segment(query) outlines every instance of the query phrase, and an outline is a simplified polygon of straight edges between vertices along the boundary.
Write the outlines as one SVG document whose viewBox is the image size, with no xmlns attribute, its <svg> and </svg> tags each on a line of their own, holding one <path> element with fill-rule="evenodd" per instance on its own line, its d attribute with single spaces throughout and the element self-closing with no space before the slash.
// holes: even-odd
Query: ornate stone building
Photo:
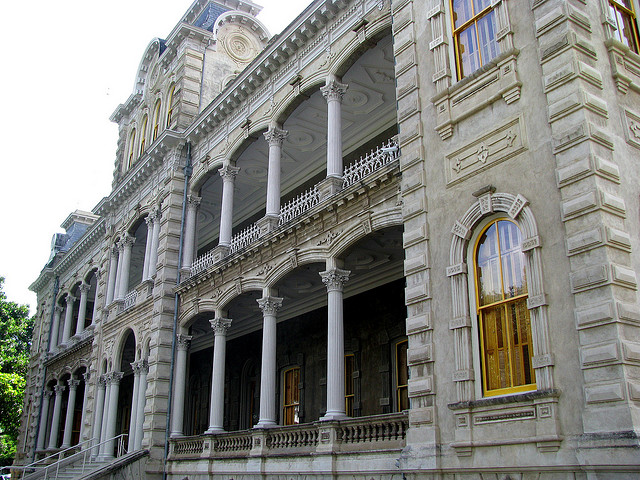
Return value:
<svg viewBox="0 0 640 480">
<path fill-rule="evenodd" d="M 72 212 L 53 242 L 52 257 L 32 286 L 39 299 L 17 464 L 24 465 L 53 453 L 66 452 L 28 468 L 35 478 L 49 462 L 49 472 L 82 463 L 87 470 L 101 467 L 105 478 L 122 468 L 130 477 L 180 480 L 277 478 L 630 479 L 640 475 L 640 312 L 636 282 L 640 264 L 640 62 L 635 0 L 315 0 L 278 36 L 272 37 L 255 16 L 261 8 L 247 0 L 196 0 L 166 39 L 154 39 L 143 54 L 132 95 L 111 116 L 119 127 L 112 191 L 90 212 Z"/>
</svg>

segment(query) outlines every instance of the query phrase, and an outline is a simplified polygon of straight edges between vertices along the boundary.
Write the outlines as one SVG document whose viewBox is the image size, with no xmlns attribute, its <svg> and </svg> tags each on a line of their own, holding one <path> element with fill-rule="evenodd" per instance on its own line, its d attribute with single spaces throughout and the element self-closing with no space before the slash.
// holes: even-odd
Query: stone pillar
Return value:
<svg viewBox="0 0 640 480">
<path fill-rule="evenodd" d="M 114 299 L 118 269 L 118 249 L 112 246 L 111 251 L 107 284 L 107 292 L 105 306 L 111 304 Z"/>
<path fill-rule="evenodd" d="M 148 276 L 149 280 L 155 276 L 157 269 L 157 260 L 159 239 L 160 225 L 160 214 L 156 211 L 152 211 L 149 216 L 153 218 L 153 223 L 152 240 L 150 256 Z"/>
<path fill-rule="evenodd" d="M 136 431 L 137 410 L 138 404 L 139 387 L 140 373 L 139 367 L 140 361 L 130 363 L 134 374 L 134 382 L 132 396 L 132 402 L 131 407 L 129 433 L 127 445 L 127 451 L 130 453 L 134 451 Z"/>
<path fill-rule="evenodd" d="M 40 451 L 44 449 L 44 445 L 46 433 L 46 429 L 50 404 L 53 391 L 45 390 L 44 394 L 42 398 L 42 407 L 40 419 L 40 425 L 38 433 L 36 448 L 37 451 Z"/>
<path fill-rule="evenodd" d="M 123 372 L 114 372 L 110 374 L 109 402 L 108 407 L 107 424 L 106 428 L 104 449 L 101 449 L 101 456 L 105 459 L 110 459 L 114 457 L 114 443 L 113 439 L 116 431 L 116 425 L 119 389 L 119 384 L 123 376 Z"/>
<path fill-rule="evenodd" d="M 330 420 L 346 418 L 345 405 L 344 351 L 343 310 L 343 285 L 349 278 L 350 271 L 334 268 L 320 273 L 323 283 L 327 286 L 328 298 L 328 325 L 327 348 L 327 408 L 326 413 L 322 420 Z"/>
<path fill-rule="evenodd" d="M 134 442 L 134 450 L 139 450 L 142 448 L 144 417 L 144 413 L 146 401 L 147 377 L 149 368 L 147 360 L 142 360 L 139 366 L 140 373 L 139 386 L 139 393 L 137 398 L 138 404 L 136 410 L 137 414 L 136 423 L 136 432 Z"/>
<path fill-rule="evenodd" d="M 183 435 L 183 425 L 187 367 L 187 357 L 188 351 L 192 337 L 178 333 L 177 338 L 177 352 L 174 378 L 175 378 L 173 397 L 174 400 L 172 413 L 171 436 L 174 437 Z"/>
<path fill-rule="evenodd" d="M 100 427 L 100 435 L 98 443 L 102 443 L 106 440 L 109 411 L 110 398 L 111 390 L 111 378 L 112 374 L 108 373 L 103 376 L 105 384 L 105 395 L 103 405 L 102 415 L 102 419 Z M 104 451 L 104 445 L 101 445 L 98 452 L 101 457 Z"/>
<path fill-rule="evenodd" d="M 279 220 L 280 208 L 281 180 L 281 156 L 283 140 L 289 133 L 275 126 L 268 130 L 264 135 L 269 145 L 269 157 L 267 187 L 266 217 L 273 217 Z"/>
<path fill-rule="evenodd" d="M 278 309 L 282 306 L 283 298 L 267 296 L 257 300 L 259 306 L 263 312 L 263 328 L 262 351 L 260 398 L 260 412 L 259 421 L 256 427 L 267 427 L 277 425 L 276 420 L 276 377 L 277 373 L 276 354 L 276 317 Z"/>
<path fill-rule="evenodd" d="M 327 114 L 328 118 L 327 133 L 327 176 L 329 188 L 329 193 L 332 194 L 341 189 L 342 185 L 343 169 L 342 146 L 341 107 L 343 98 L 348 86 L 339 82 L 335 79 L 328 79 L 325 86 L 321 87 L 321 91 L 327 102 Z"/>
<path fill-rule="evenodd" d="M 91 373 L 87 370 L 83 375 L 84 385 L 84 389 L 82 403 L 82 412 L 80 426 L 80 443 L 85 440 L 88 438 L 82 436 L 82 432 L 84 428 L 87 406 L 88 390 L 88 384 L 91 377 Z"/>
<path fill-rule="evenodd" d="M 51 450 L 57 448 L 57 439 L 59 431 L 61 410 L 62 404 L 62 396 L 65 389 L 64 385 L 55 385 L 54 389 L 55 393 L 54 409 L 53 414 L 48 447 Z"/>
<path fill-rule="evenodd" d="M 126 235 L 121 242 L 123 246 L 122 254 L 122 266 L 121 273 L 122 275 L 120 279 L 118 300 L 119 299 L 123 300 L 128 292 L 129 286 L 129 277 L 131 258 L 132 247 L 135 242 L 135 237 Z"/>
<path fill-rule="evenodd" d="M 92 453 L 92 457 L 96 457 L 99 453 L 99 447 L 95 447 L 100 443 L 102 435 L 103 417 L 105 402 L 106 379 L 105 375 L 101 375 L 98 379 L 95 406 L 95 414 L 92 433 L 93 440 L 92 444 L 94 447 Z"/>
<path fill-rule="evenodd" d="M 80 335 L 84 330 L 84 326 L 86 314 L 86 310 L 88 297 L 88 293 L 90 289 L 90 285 L 82 283 L 80 286 L 80 292 L 81 292 L 77 323 L 76 328 L 75 335 Z"/>
<path fill-rule="evenodd" d="M 154 221 L 150 214 L 145 218 L 145 222 L 147 227 L 147 234 L 146 239 L 144 260 L 143 264 L 142 281 L 148 280 L 149 274 L 149 266 L 150 262 L 151 252 L 153 225 Z"/>
<path fill-rule="evenodd" d="M 65 316 L 62 343 L 65 344 L 67 343 L 70 337 L 71 329 L 71 325 L 73 317 L 73 308 L 76 298 L 69 294 L 66 298 Z"/>
<path fill-rule="evenodd" d="M 210 322 L 214 331 L 214 342 L 211 401 L 210 412 L 210 424 L 208 430 L 204 433 L 214 433 L 223 432 L 224 408 L 224 390 L 225 370 L 226 348 L 226 335 L 231 323 L 230 319 L 215 318 Z"/>
<path fill-rule="evenodd" d="M 194 252 L 196 248 L 195 244 L 196 240 L 197 212 L 202 199 L 199 197 L 192 195 L 188 195 L 187 200 L 184 238 L 183 249 L 182 269 L 187 272 L 189 272 L 194 260 Z"/>
<path fill-rule="evenodd" d="M 59 327 L 60 323 L 61 315 L 63 308 L 57 304 L 54 308 L 54 316 L 52 324 L 51 339 L 49 351 L 51 352 L 57 346 L 58 342 Z"/>
<path fill-rule="evenodd" d="M 68 381 L 69 392 L 67 406 L 64 428 L 63 441 L 61 448 L 64 449 L 71 447 L 71 437 L 73 425 L 73 419 L 75 407 L 77 388 L 80 382 L 76 379 L 71 378 Z"/>
<path fill-rule="evenodd" d="M 235 178 L 240 169 L 238 168 L 230 166 L 225 166 L 220 169 L 219 172 L 223 180 L 222 204 L 221 211 L 219 241 L 219 245 L 224 247 L 229 248 L 231 244 L 233 217 L 233 199 Z"/>
</svg>

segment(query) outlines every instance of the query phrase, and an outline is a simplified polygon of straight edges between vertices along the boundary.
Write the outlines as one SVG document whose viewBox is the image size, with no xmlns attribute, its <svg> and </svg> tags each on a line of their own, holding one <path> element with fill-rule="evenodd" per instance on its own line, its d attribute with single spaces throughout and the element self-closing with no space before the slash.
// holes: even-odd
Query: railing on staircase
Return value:
<svg viewBox="0 0 640 480">
<path fill-rule="evenodd" d="M 96 463 L 95 452 L 99 451 L 99 447 L 110 442 L 116 442 L 116 457 L 119 457 L 126 453 L 126 442 L 127 434 L 120 434 L 120 435 L 96 444 L 93 443 L 95 439 L 90 439 L 78 444 L 63 450 L 25 466 L 14 466 L 11 470 L 18 471 L 23 471 L 22 480 L 55 480 L 64 470 L 66 466 L 75 465 L 81 466 L 81 474 L 89 470 L 92 464 Z"/>
</svg>

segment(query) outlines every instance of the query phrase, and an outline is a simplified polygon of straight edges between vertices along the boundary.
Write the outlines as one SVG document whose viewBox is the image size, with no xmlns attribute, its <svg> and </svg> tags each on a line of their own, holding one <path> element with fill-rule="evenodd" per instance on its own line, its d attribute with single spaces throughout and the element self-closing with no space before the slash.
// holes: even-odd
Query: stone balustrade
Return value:
<svg viewBox="0 0 640 480">
<path fill-rule="evenodd" d="M 395 451 L 405 447 L 409 416 L 405 413 L 394 413 L 327 422 L 317 422 L 291 426 L 249 430 L 191 437 L 181 437 L 170 439 L 170 460 L 193 458 L 220 458 L 257 456 L 310 454 L 321 451 L 325 453 L 331 451 L 336 453 L 352 451 Z"/>
<path fill-rule="evenodd" d="M 250 245 L 254 242 L 258 240 L 260 231 L 258 225 L 254 223 L 233 236 L 231 240 L 230 253 L 234 253 L 241 249 L 246 247 Z"/>
</svg>

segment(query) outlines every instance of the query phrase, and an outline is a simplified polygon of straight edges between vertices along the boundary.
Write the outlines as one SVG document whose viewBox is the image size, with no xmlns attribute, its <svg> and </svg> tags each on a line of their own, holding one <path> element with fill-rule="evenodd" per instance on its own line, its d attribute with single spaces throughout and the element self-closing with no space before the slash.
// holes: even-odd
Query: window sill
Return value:
<svg viewBox="0 0 640 480">
<path fill-rule="evenodd" d="M 626 95 L 630 88 L 640 94 L 640 56 L 632 51 L 627 46 L 615 39 L 611 39 L 604 41 L 609 53 L 612 75 L 620 92 Z"/>
<path fill-rule="evenodd" d="M 547 390 L 538 390 L 503 396 L 489 397 L 477 400 L 448 404 L 448 408 L 452 410 L 457 410 L 466 409 L 473 410 L 474 408 L 478 408 L 534 401 L 539 399 L 550 398 L 556 398 L 560 396 L 560 392 L 556 389 L 551 389 Z"/>
<path fill-rule="evenodd" d="M 437 116 L 437 124 L 435 128 L 443 140 L 452 136 L 454 126 L 464 119 L 502 98 L 509 104 L 519 100 L 522 83 L 518 80 L 516 60 L 519 52 L 516 48 L 502 54 L 464 79 L 430 99 L 436 108 Z"/>
</svg>

